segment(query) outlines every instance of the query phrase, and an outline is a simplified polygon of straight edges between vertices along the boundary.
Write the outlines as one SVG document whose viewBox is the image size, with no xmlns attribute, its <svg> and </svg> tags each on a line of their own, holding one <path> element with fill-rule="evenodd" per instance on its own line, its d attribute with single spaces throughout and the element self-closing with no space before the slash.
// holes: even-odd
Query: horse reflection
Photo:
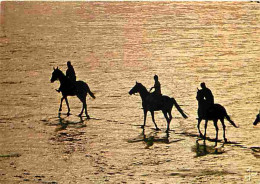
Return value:
<svg viewBox="0 0 260 184">
<path fill-rule="evenodd" d="M 81 116 L 79 121 L 73 121 L 65 120 L 65 118 L 62 118 L 60 115 L 59 117 L 59 122 L 57 128 L 54 130 L 57 131 L 66 130 L 68 126 L 71 126 L 77 128 L 85 127 L 87 125 L 83 124 L 84 122 L 83 118 Z M 80 124 L 82 125 L 79 125 Z"/>
<path fill-rule="evenodd" d="M 224 143 L 221 147 L 217 148 L 214 146 L 207 146 L 205 141 L 203 141 L 203 144 L 199 144 L 199 140 L 196 140 L 196 145 L 192 147 L 192 151 L 196 153 L 196 156 L 194 157 L 199 157 L 208 155 L 209 154 L 220 154 L 224 153 Z"/>
<path fill-rule="evenodd" d="M 142 133 L 136 138 L 128 140 L 128 144 L 129 143 L 144 142 L 146 144 L 145 148 L 147 149 L 154 145 L 154 143 L 161 143 L 168 144 L 181 141 L 185 139 L 179 139 L 171 141 L 169 140 L 170 136 L 169 132 L 167 132 L 166 131 L 165 136 L 161 137 L 158 136 L 158 132 L 156 131 L 151 132 L 148 134 L 145 133 L 145 129 L 143 129 Z"/>
</svg>

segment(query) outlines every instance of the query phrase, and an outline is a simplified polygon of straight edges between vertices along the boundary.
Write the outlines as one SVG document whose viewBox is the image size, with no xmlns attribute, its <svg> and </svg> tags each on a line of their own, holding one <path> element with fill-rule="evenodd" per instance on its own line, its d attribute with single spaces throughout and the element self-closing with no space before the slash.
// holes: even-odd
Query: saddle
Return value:
<svg viewBox="0 0 260 184">
<path fill-rule="evenodd" d="M 152 105 L 153 103 L 156 108 L 157 109 L 162 107 L 164 103 L 164 100 L 162 95 L 154 92 L 153 93 L 149 93 L 151 94 L 147 97 L 147 102 L 151 103 Z"/>
<path fill-rule="evenodd" d="M 76 80 L 75 82 L 71 80 L 70 80 L 65 84 L 67 85 L 61 85 L 59 89 L 59 91 L 60 91 L 66 94 L 73 95 L 77 93 L 77 91 Z"/>
</svg>

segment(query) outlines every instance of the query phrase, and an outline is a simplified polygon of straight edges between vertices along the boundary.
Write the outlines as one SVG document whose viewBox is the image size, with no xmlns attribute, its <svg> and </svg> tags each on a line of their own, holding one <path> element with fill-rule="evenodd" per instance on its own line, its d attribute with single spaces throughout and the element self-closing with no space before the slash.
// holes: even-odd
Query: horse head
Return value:
<svg viewBox="0 0 260 184">
<path fill-rule="evenodd" d="M 137 82 L 136 83 L 135 85 L 129 92 L 130 95 L 140 92 L 140 91 L 142 84 Z"/>
<path fill-rule="evenodd" d="M 259 113 L 256 117 L 255 121 L 254 121 L 253 125 L 257 125 L 260 121 L 260 111 Z"/>
<path fill-rule="evenodd" d="M 53 70 L 55 71 L 52 72 L 52 76 L 50 80 L 51 82 L 52 83 L 57 80 L 58 80 L 61 74 L 63 73 L 61 71 L 57 66 L 56 70 L 53 66 Z"/>
<path fill-rule="evenodd" d="M 196 98 L 198 102 L 202 101 L 204 98 L 202 92 L 202 90 L 197 89 L 197 94 Z"/>
</svg>

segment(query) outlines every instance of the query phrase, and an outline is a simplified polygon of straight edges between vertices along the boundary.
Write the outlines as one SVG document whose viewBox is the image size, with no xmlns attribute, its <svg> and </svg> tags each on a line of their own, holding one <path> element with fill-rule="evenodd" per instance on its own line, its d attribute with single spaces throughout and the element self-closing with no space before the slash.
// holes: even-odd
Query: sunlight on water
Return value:
<svg viewBox="0 0 260 184">
<path fill-rule="evenodd" d="M 249 180 L 254 183 L 260 182 L 259 143 L 259 125 L 254 127 L 253 123 L 259 110 L 260 100 L 259 96 L 260 30 L 259 25 L 260 3 L 249 2 L 1 2 L 0 51 L 1 55 L 0 62 L 0 143 L 1 147 L 0 156 L 15 152 L 22 155 L 18 158 L 12 158 L 10 162 L 4 158 L 0 158 L 0 173 L 3 177 L 3 182 L 10 183 L 28 180 L 35 183 L 40 179 L 44 182 L 56 181 L 60 183 L 76 182 L 81 183 L 136 183 L 220 183 L 243 183 Z M 214 94 L 216 102 L 222 104 L 239 128 L 235 129 L 226 120 L 228 144 L 223 146 L 222 128 L 219 123 L 219 142 L 216 148 L 208 139 L 204 145 L 198 136 L 197 125 L 197 109 L 196 92 L 201 82 L 205 82 Z M 140 96 L 131 96 L 127 93 L 138 81 L 148 88 L 153 86 L 153 77 L 156 73 L 159 77 L 163 94 L 174 97 L 183 110 L 190 116 L 184 120 L 175 108 L 172 112 L 173 116 L 170 135 L 165 134 L 166 122 L 161 112 L 155 113 L 155 120 L 161 131 L 154 131 L 150 114 L 148 114 L 146 132 L 142 132 L 143 115 Z M 71 61 L 77 74 L 77 78 L 86 82 L 95 94 L 96 100 L 87 97 L 88 110 L 92 119 L 88 120 L 77 118 L 82 106 L 76 97 L 69 98 L 72 116 L 68 117 L 63 114 L 58 118 L 58 111 L 61 95 L 55 91 L 59 86 L 58 82 L 50 83 L 52 68 L 59 66 L 65 73 L 67 61 Z M 211 139 L 215 138 L 215 129 L 210 121 L 207 134 Z M 67 110 L 65 105 L 63 113 Z"/>
</svg>

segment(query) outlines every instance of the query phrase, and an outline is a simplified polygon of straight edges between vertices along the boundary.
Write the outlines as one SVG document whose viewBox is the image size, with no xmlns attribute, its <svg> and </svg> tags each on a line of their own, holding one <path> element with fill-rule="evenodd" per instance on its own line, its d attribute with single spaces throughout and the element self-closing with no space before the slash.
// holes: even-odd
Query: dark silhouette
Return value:
<svg viewBox="0 0 260 184">
<path fill-rule="evenodd" d="M 74 82 L 76 82 L 76 76 L 75 71 L 73 67 L 74 66 L 72 66 L 70 61 L 67 62 L 67 67 L 68 67 L 66 71 L 66 76 L 71 80 Z"/>
<path fill-rule="evenodd" d="M 210 89 L 205 86 L 207 85 L 203 82 L 202 84 L 201 82 L 201 86 L 202 90 L 201 88 L 201 93 L 203 97 L 208 104 L 208 106 L 210 106 L 214 104 L 214 97 Z"/>
<path fill-rule="evenodd" d="M 74 66 L 72 66 L 70 61 L 67 62 L 67 67 L 68 67 L 66 71 L 66 77 L 72 81 L 70 82 L 72 82 L 70 86 L 71 88 L 71 90 L 75 90 L 76 89 L 76 85 L 74 84 L 76 81 L 76 76 L 75 71 L 73 67 Z M 58 89 L 55 91 L 60 92 L 62 90 L 62 86 L 60 86 L 59 89 Z"/>
<path fill-rule="evenodd" d="M 82 110 L 79 116 L 81 116 L 85 108 L 85 113 L 88 119 L 89 118 L 90 118 L 87 112 L 87 108 L 86 99 L 87 94 L 88 94 L 93 98 L 95 98 L 94 94 L 91 92 L 89 87 L 85 82 L 81 81 L 77 81 L 73 82 L 67 77 L 66 77 L 62 71 L 58 69 L 58 66 L 55 70 L 55 68 L 52 69 L 54 70 L 52 74 L 51 82 L 53 83 L 54 81 L 59 80 L 60 82 L 60 87 L 62 94 L 61 102 L 60 105 L 59 112 L 62 111 L 62 103 L 64 99 L 65 99 L 68 109 L 67 115 L 70 115 L 70 111 L 69 104 L 67 98 L 67 96 L 77 96 L 83 104 Z M 75 88 L 71 87 L 74 86 L 75 86 Z"/>
<path fill-rule="evenodd" d="M 161 91 L 161 85 L 158 79 L 158 77 L 156 74 L 154 77 L 154 82 L 155 80 L 154 86 L 150 88 L 149 92 L 153 91 L 151 90 L 153 89 L 155 90 L 151 93 L 151 97 L 148 98 L 148 99 L 151 103 L 155 103 L 159 105 L 163 105 L 162 102 L 163 101 Z"/>
<path fill-rule="evenodd" d="M 160 109 L 163 113 L 167 121 L 167 131 L 169 131 L 170 127 L 170 123 L 172 119 L 172 115 L 171 112 L 173 105 L 174 105 L 184 118 L 187 118 L 186 113 L 185 115 L 183 111 L 177 103 L 174 98 L 171 98 L 167 96 L 161 96 L 161 102 L 159 103 L 155 96 L 148 92 L 146 88 L 140 83 L 136 82 L 136 84 L 129 92 L 130 95 L 137 93 L 139 93 L 141 97 L 142 101 L 143 110 L 144 114 L 144 123 L 142 127 L 143 128 L 145 127 L 147 112 L 150 111 L 152 116 L 153 123 L 155 124 L 156 130 L 160 130 L 159 129 L 156 124 L 154 118 L 154 111 L 159 111 Z"/>
<path fill-rule="evenodd" d="M 161 95 L 161 87 L 160 83 L 158 79 L 158 77 L 156 74 L 154 77 L 155 83 L 153 87 L 151 88 L 149 92 L 151 92 L 152 89 L 154 89 L 154 92 L 152 92 L 158 95 Z"/>
<path fill-rule="evenodd" d="M 256 117 L 255 121 L 254 121 L 253 125 L 257 125 L 260 121 L 260 112 Z"/>
<path fill-rule="evenodd" d="M 226 118 L 233 126 L 237 128 L 237 127 L 233 121 L 230 118 L 227 113 L 225 108 L 219 104 L 213 104 L 209 109 L 208 103 L 204 98 L 203 92 L 202 90 L 198 90 L 197 93 L 198 109 L 198 129 L 200 136 L 204 138 L 205 141 L 206 137 L 206 132 L 208 120 L 213 120 L 216 131 L 216 143 L 218 139 L 218 128 L 217 124 L 218 120 L 220 120 L 222 124 L 223 128 L 223 136 L 226 143 L 227 141 L 225 134 L 225 129 L 226 127 L 224 123 L 224 118 Z M 200 124 L 202 120 L 203 118 L 205 121 L 205 130 L 204 137 L 202 134 L 200 130 Z"/>
</svg>

